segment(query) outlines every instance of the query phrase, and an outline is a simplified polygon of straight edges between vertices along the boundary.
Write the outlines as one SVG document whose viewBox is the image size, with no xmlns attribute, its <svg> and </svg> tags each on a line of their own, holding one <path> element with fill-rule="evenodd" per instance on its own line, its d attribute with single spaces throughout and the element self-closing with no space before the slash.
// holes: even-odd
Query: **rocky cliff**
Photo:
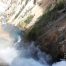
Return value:
<svg viewBox="0 0 66 66">
<path fill-rule="evenodd" d="M 57 3 L 59 2 L 56 2 L 54 6 L 53 7 L 53 8 L 50 7 L 48 11 L 39 18 L 39 20 L 37 20 L 37 22 L 35 24 L 30 30 L 27 35 L 27 38 L 28 36 L 29 40 L 33 40 L 37 42 L 38 44 L 39 42 L 39 46 L 42 51 L 46 51 L 45 52 L 50 54 L 50 56 L 51 54 L 53 58 L 57 60 L 57 59 L 61 59 L 66 58 L 64 54 L 65 54 L 65 50 L 66 46 L 65 43 L 66 45 L 66 36 L 65 38 L 66 32 L 66 13 L 65 4 L 64 3 L 66 2 L 62 1 L 61 2 Z M 54 1 L 59 1 L 60 0 L 56 0 Z"/>
</svg>

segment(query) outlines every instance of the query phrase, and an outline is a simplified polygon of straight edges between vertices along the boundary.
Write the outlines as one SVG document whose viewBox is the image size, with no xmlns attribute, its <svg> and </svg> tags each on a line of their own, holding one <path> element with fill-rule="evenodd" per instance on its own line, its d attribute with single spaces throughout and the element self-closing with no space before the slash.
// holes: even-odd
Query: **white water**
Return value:
<svg viewBox="0 0 66 66">
<path fill-rule="evenodd" d="M 4 38 L 6 37 L 4 36 L 3 38 L 0 34 L 0 64 L 8 64 L 10 66 L 51 66 L 49 63 L 51 62 L 51 57 L 48 55 L 42 52 L 41 52 L 39 48 L 35 46 L 35 42 L 31 41 L 33 42 L 28 43 L 24 42 L 23 39 L 23 32 L 21 35 L 21 31 L 19 29 L 17 32 L 17 28 L 11 25 L 5 25 L 7 24 L 1 25 L 5 28 L 3 28 L 5 32 L 8 32 L 6 33 L 10 34 L 10 38 L 9 36 L 10 40 L 5 39 L 9 37 Z M 66 66 L 66 62 L 64 61 L 60 61 L 62 62 L 54 63 L 52 66 Z M 8 29 L 9 27 L 9 31 Z M 22 36 L 22 39 L 21 37 Z"/>
<path fill-rule="evenodd" d="M 54 63 L 52 66 L 66 66 L 66 61 L 59 61 L 61 62 Z"/>
<path fill-rule="evenodd" d="M 50 60 L 50 57 L 47 61 L 48 56 L 44 53 L 41 52 L 38 48 L 34 46 L 34 42 L 31 42 L 29 46 L 29 43 L 25 43 L 23 40 L 23 36 L 22 37 L 21 39 L 20 35 L 21 31 L 16 27 L 13 26 L 8 24 L 7 25 L 5 24 L 2 25 L 4 31 L 5 32 L 3 33 L 8 36 L 5 36 L 0 35 L 0 61 L 2 59 L 3 60 L 2 63 L 6 62 L 7 64 L 8 62 L 9 66 L 34 66 L 38 65 L 39 66 L 48 66 L 47 62 L 48 64 L 48 60 Z M 9 38 L 8 35 L 8 33 L 9 34 Z M 5 34 L 6 33 L 7 31 L 7 34 Z M 45 59 L 44 57 L 45 55 Z M 22 34 L 23 35 L 23 32 Z"/>
</svg>

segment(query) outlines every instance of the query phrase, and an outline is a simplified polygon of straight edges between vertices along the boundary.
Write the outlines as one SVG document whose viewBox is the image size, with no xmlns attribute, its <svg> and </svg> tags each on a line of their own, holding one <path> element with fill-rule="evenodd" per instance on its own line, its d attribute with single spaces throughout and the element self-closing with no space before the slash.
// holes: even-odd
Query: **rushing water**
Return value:
<svg viewBox="0 0 66 66">
<path fill-rule="evenodd" d="M 32 41 L 33 42 L 27 42 L 29 43 L 25 42 L 24 41 L 23 37 L 24 39 L 24 32 L 20 30 L 16 27 L 12 25 L 8 24 L 4 24 L 2 25 L 3 29 L 5 35 L 4 36 L 0 35 L 0 65 L 7 66 L 51 66 L 51 62 L 52 60 L 51 56 L 50 56 L 45 53 L 41 52 L 39 48 L 37 47 L 39 46 L 35 46 L 36 43 Z M 52 66 L 65 66 L 66 64 L 66 62 L 64 61 L 63 61 L 56 63 L 52 64 Z"/>
<path fill-rule="evenodd" d="M 37 43 L 33 42 L 33 41 L 28 43 L 24 42 L 24 41 L 23 37 L 24 39 L 23 35 L 24 37 L 24 32 L 20 30 L 16 27 L 12 25 L 7 24 L 3 24 L 2 26 L 4 31 L 4 34 L 7 33 L 6 35 L 9 34 L 9 38 L 7 35 L 5 39 L 5 36 L 2 37 L 2 35 L 0 35 L 0 65 L 7 66 L 50 66 L 52 65 L 50 64 L 51 62 L 51 56 L 50 56 L 45 53 L 41 52 L 39 48 L 37 48 L 39 47 L 34 45 Z M 65 66 L 66 64 L 66 62 L 65 61 L 61 61 L 61 62 L 56 63 L 51 66 L 53 66 Z"/>
<path fill-rule="evenodd" d="M 48 62 L 49 64 L 48 60 L 50 60 L 50 57 L 47 61 L 48 56 L 44 53 L 40 52 L 40 51 L 37 46 L 36 48 L 34 44 L 36 44 L 34 42 L 30 42 L 30 44 L 23 41 L 24 39 L 23 38 L 24 32 L 20 30 L 16 27 L 12 25 L 8 24 L 4 24 L 2 25 L 4 32 L 5 35 L 6 35 L 5 33 L 9 34 L 9 38 L 7 35 L 6 37 L 6 39 L 4 35 L 3 38 L 1 35 L 0 40 L 0 57 L 3 61 L 7 63 L 11 66 L 37 66 L 35 65 L 42 66 L 48 66 Z M 44 57 L 45 55 L 45 59 Z"/>
</svg>

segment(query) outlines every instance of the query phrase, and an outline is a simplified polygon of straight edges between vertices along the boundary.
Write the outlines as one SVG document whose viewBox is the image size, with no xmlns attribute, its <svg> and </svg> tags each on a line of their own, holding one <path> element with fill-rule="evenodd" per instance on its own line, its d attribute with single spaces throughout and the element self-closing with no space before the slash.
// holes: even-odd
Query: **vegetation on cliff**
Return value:
<svg viewBox="0 0 66 66">
<path fill-rule="evenodd" d="M 30 23 L 34 16 L 33 15 L 29 15 L 25 20 L 21 21 L 18 25 L 19 28 L 26 29 L 26 25 Z"/>
<path fill-rule="evenodd" d="M 41 16 L 40 16 L 34 26 L 32 26 L 32 28 L 28 31 L 27 36 L 27 38 L 31 39 L 29 40 L 34 40 L 38 38 L 40 36 L 45 33 L 47 29 L 45 29 L 45 27 L 52 24 L 61 16 L 65 13 L 65 10 L 64 1 L 60 1 L 58 4 L 57 2 L 55 6 L 52 10 L 51 8 L 51 4 L 49 7 L 48 9 L 47 7 L 47 12 L 45 13 Z M 51 9 L 51 10 L 50 11 L 50 9 Z"/>
</svg>

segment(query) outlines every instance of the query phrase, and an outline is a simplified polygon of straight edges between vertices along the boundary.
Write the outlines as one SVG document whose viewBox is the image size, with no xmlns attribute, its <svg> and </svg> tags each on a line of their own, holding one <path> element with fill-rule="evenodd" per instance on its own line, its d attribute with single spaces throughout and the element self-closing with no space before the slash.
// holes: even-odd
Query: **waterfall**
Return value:
<svg viewBox="0 0 66 66">
<path fill-rule="evenodd" d="M 27 43 L 23 41 L 24 39 L 23 38 L 23 34 L 24 36 L 23 32 L 16 27 L 8 24 L 3 24 L 2 26 L 4 31 L 4 35 L 3 33 L 4 36 L 0 36 L 0 58 L 4 60 L 5 62 L 9 64 L 9 66 L 23 66 L 21 65 L 28 66 L 34 66 L 38 65 L 39 66 L 48 66 L 49 61 L 48 61 L 49 59 L 50 61 L 50 57 L 48 60 L 47 59 L 49 56 L 50 55 L 46 55 L 47 54 L 41 52 L 38 47 L 37 48 L 34 44 L 36 43 L 32 41 L 32 42 Z M 21 36 L 22 34 L 22 38 Z M 45 59 L 44 57 L 45 56 Z"/>
<path fill-rule="evenodd" d="M 3 24 L 2 26 L 2 30 L 5 31 L 1 33 L 1 31 L 0 34 L 1 34 L 0 37 L 0 63 L 1 65 L 4 64 L 4 66 L 38 66 L 36 65 L 41 66 L 63 66 L 60 64 L 64 64 L 62 65 L 65 66 L 66 62 L 66 61 L 62 61 L 57 63 L 55 63 L 51 65 L 52 59 L 52 57 L 51 56 L 46 54 L 47 53 L 41 52 L 41 51 L 34 41 L 30 42 L 24 42 L 24 32 L 20 30 L 16 27 L 12 25 L 8 24 Z"/>
</svg>

